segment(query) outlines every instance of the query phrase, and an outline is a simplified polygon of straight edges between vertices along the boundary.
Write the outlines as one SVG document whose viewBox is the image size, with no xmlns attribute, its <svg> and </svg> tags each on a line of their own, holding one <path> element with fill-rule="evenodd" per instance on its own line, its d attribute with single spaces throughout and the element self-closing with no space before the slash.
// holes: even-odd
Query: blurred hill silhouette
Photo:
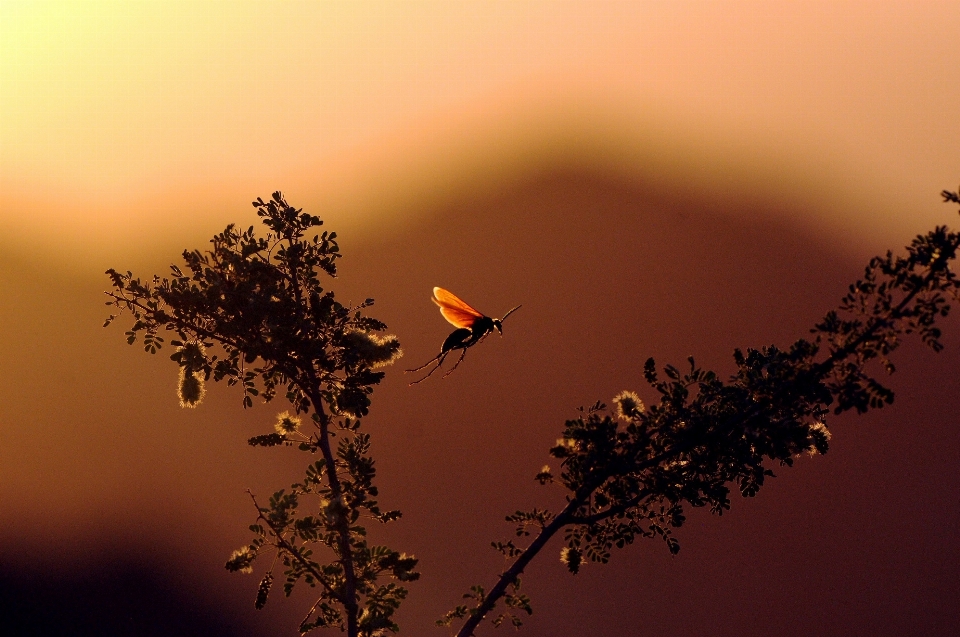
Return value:
<svg viewBox="0 0 960 637">
<path fill-rule="evenodd" d="M 839 249 L 837 238 L 783 221 L 774 189 L 719 203 L 693 187 L 679 192 L 585 168 L 546 162 L 513 179 L 450 194 L 390 236 L 342 237 L 341 279 L 331 287 L 344 299 L 376 298 L 374 314 L 400 336 L 407 355 L 377 390 L 369 419 L 384 505 L 405 511 L 403 521 L 385 530 L 392 544 L 421 558 L 423 576 L 398 616 L 404 634 L 443 634 L 430 626 L 472 583 L 490 584 L 503 563 L 488 543 L 512 534 L 502 516 L 524 506 L 557 504 L 556 495 L 533 481 L 562 425 L 578 407 L 631 388 L 650 401 L 640 373 L 645 358 L 681 364 L 689 354 L 723 374 L 731 370 L 732 349 L 793 342 L 830 308 L 862 270 L 864 256 Z M 5 292 L 0 363 L 14 374 L 0 392 L 4 438 L 0 492 L 8 523 L 1 533 L 0 611 L 59 631 L 50 608 L 67 609 L 75 621 L 70 634 L 292 634 L 306 607 L 289 601 L 254 612 L 255 579 L 229 575 L 221 566 L 231 549 L 244 543 L 252 515 L 243 487 L 265 494 L 296 481 L 304 463 L 299 454 L 248 449 L 245 437 L 266 431 L 280 405 L 241 410 L 239 394 L 219 385 L 197 411 L 180 411 L 174 397 L 175 366 L 162 356 L 149 358 L 125 346 L 119 329 L 101 330 L 105 281 L 98 271 L 73 280 L 49 272 L 8 269 L 1 277 Z M 673 559 L 658 542 L 642 542 L 571 578 L 549 549 L 523 580 L 536 610 L 521 634 L 660 635 L 949 635 L 955 629 L 960 590 L 958 438 L 960 339 L 951 320 L 941 356 L 911 344 L 898 353 L 897 402 L 877 415 L 836 419 L 831 453 L 783 470 L 755 500 L 733 499 L 733 511 L 719 519 L 696 511 L 677 535 L 683 550 Z M 497 337 L 470 351 L 456 374 L 411 388 L 401 370 L 432 358 L 450 329 L 428 299 L 433 285 L 443 286 L 492 317 L 522 303 Z M 334 231 L 338 223 L 304 202 L 291 202 L 323 217 Z M 176 259 L 161 254 L 156 273 Z M 124 633 L 132 625 L 166 628 Z M 944 223 L 955 224 L 954 212 L 944 208 Z"/>
</svg>

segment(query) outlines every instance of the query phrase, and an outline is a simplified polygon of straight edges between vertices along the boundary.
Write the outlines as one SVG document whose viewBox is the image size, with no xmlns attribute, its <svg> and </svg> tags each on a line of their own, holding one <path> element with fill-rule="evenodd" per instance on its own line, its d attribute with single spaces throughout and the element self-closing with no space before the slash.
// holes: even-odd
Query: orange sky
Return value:
<svg viewBox="0 0 960 637">
<path fill-rule="evenodd" d="M 954 165 L 960 126 L 956 113 L 960 53 L 943 31 L 960 17 L 956 2 L 638 2 L 624 3 L 534 2 L 473 3 L 101 2 L 4 2 L 0 7 L 0 203 L 9 250 L 31 252 L 53 241 L 67 259 L 131 252 L 176 233 L 222 223 L 255 195 L 281 188 L 298 200 L 325 206 L 364 225 L 396 220 L 399 199 L 422 196 L 465 174 L 495 171 L 530 160 L 531 154 L 569 150 L 629 171 L 632 163 L 660 164 L 686 181 L 694 171 L 704 187 L 721 193 L 733 182 L 776 181 L 791 196 L 817 191 L 834 230 L 893 237 L 937 217 L 936 192 L 958 180 Z"/>
<path fill-rule="evenodd" d="M 725 373 L 732 348 L 790 343 L 835 304 L 870 255 L 905 244 L 913 234 L 956 219 L 937 194 L 960 182 L 960 51 L 951 30 L 960 20 L 958 2 L 175 2 L 0 0 L 0 369 L 6 370 L 0 391 L 0 599 L 29 588 L 36 562 L 99 577 L 121 557 L 157 576 L 162 613 L 177 607 L 166 585 L 191 592 L 205 612 L 232 617 L 233 635 L 272 634 L 299 618 L 300 602 L 250 609 L 255 582 L 224 573 L 222 559 L 245 540 L 251 513 L 243 489 L 266 493 L 297 478 L 305 459 L 245 447 L 284 406 L 240 410 L 238 395 L 217 385 L 197 411 L 176 406 L 174 365 L 163 356 L 149 357 L 123 343 L 122 324 L 103 331 L 105 268 L 161 273 L 184 247 L 200 247 L 228 222 L 252 223 L 250 200 L 278 189 L 340 233 L 345 255 L 337 297 L 378 299 L 374 313 L 401 337 L 411 366 L 431 357 L 448 331 L 428 298 L 433 285 L 448 287 L 491 315 L 523 302 L 499 338 L 478 347 L 451 378 L 410 389 L 395 368 L 376 392 L 370 420 L 384 501 L 407 513 L 386 539 L 423 557 L 424 575 L 403 611 L 404 634 L 421 634 L 470 584 L 489 581 L 499 564 L 485 547 L 508 534 L 503 513 L 545 503 L 531 479 L 576 406 L 641 387 L 641 360 L 681 363 L 690 354 Z M 580 626 L 582 634 L 631 635 L 642 617 L 650 634 L 901 635 L 919 626 L 927 635 L 948 635 L 957 604 L 958 391 L 960 339 L 955 321 L 947 324 L 943 356 L 907 348 L 895 382 L 899 401 L 879 416 L 840 419 L 831 453 L 785 472 L 755 501 L 741 501 L 721 520 L 695 515 L 680 534 L 684 550 L 676 560 L 643 543 L 571 580 L 551 555 L 531 570 L 535 636 Z"/>
</svg>

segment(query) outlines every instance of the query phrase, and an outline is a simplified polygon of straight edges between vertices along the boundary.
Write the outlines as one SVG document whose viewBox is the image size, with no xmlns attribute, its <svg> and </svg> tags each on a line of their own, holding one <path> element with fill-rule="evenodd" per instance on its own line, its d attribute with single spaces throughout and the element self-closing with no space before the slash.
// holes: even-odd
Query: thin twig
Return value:
<svg viewBox="0 0 960 637">
<path fill-rule="evenodd" d="M 255 497 L 251 491 L 247 488 L 247 492 L 250 496 L 258 512 L 258 518 L 264 521 L 270 528 L 276 538 L 280 547 L 289 553 L 316 579 L 321 583 L 334 598 L 343 603 L 340 594 L 326 581 L 325 576 L 320 573 L 309 561 L 304 558 L 297 548 L 290 544 L 287 540 L 283 538 L 280 532 L 277 528 L 269 519 L 265 517 Z"/>
</svg>

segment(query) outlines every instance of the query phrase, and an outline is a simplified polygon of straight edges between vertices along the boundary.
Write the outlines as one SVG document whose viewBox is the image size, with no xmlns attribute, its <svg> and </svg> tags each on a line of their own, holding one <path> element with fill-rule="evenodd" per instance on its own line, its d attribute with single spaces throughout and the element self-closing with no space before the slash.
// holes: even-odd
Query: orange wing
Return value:
<svg viewBox="0 0 960 637">
<path fill-rule="evenodd" d="M 442 316 L 450 323 L 456 327 L 461 328 L 471 328 L 474 322 L 483 315 L 450 292 L 440 287 L 436 287 L 432 290 L 434 295 L 432 299 L 440 308 Z"/>
</svg>

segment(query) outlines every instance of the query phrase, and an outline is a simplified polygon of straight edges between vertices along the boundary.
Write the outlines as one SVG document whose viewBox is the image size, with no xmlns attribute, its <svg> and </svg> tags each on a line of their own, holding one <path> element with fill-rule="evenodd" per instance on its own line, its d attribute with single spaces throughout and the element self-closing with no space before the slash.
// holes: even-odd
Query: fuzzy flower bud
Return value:
<svg viewBox="0 0 960 637">
<path fill-rule="evenodd" d="M 274 426 L 277 433 L 285 436 L 294 433 L 298 431 L 301 424 L 300 418 L 291 415 L 285 411 L 277 415 L 277 420 Z"/>
<path fill-rule="evenodd" d="M 266 604 L 273 581 L 273 576 L 272 572 L 267 572 L 261 580 L 258 590 L 255 602 L 255 608 L 260 611 Z"/>
<path fill-rule="evenodd" d="M 578 549 L 570 547 L 564 547 L 560 553 L 560 561 L 569 569 L 572 574 L 577 574 L 582 564 L 582 554 Z"/>
<path fill-rule="evenodd" d="M 403 354 L 398 338 L 394 335 L 379 336 L 370 332 L 355 330 L 344 333 L 343 342 L 358 358 L 374 368 L 384 367 L 397 361 Z"/>
<path fill-rule="evenodd" d="M 206 361 L 205 348 L 201 342 L 191 342 L 178 347 L 172 358 L 180 364 L 178 380 L 178 399 L 182 408 L 194 408 L 199 405 L 205 394 L 205 383 L 204 374 L 200 370 Z"/>
<path fill-rule="evenodd" d="M 204 376 L 202 372 L 187 372 L 187 367 L 180 367 L 178 382 L 178 397 L 181 408 L 194 408 L 198 406 L 202 400 L 205 394 L 205 389 Z"/>
<path fill-rule="evenodd" d="M 624 391 L 614 397 L 613 402 L 617 407 L 617 417 L 623 420 L 630 420 L 635 418 L 644 412 L 645 408 L 641 400 L 635 393 L 628 391 Z"/>
<path fill-rule="evenodd" d="M 817 422 L 810 426 L 809 435 L 810 443 L 807 449 L 808 454 L 813 455 L 824 454 L 828 450 L 829 442 L 832 435 L 823 422 Z"/>
<path fill-rule="evenodd" d="M 244 546 L 239 549 L 234 551 L 225 565 L 226 569 L 232 572 L 251 573 L 253 570 L 252 563 L 256 556 L 256 550 L 251 546 Z"/>
<path fill-rule="evenodd" d="M 539 473 L 535 476 L 535 480 L 537 480 L 542 485 L 553 480 L 553 476 L 549 465 L 544 465 L 541 469 Z"/>
<path fill-rule="evenodd" d="M 556 457 L 565 457 L 576 452 L 579 446 L 577 441 L 570 438 L 565 437 L 557 439 L 554 449 L 562 455 Z"/>
</svg>

